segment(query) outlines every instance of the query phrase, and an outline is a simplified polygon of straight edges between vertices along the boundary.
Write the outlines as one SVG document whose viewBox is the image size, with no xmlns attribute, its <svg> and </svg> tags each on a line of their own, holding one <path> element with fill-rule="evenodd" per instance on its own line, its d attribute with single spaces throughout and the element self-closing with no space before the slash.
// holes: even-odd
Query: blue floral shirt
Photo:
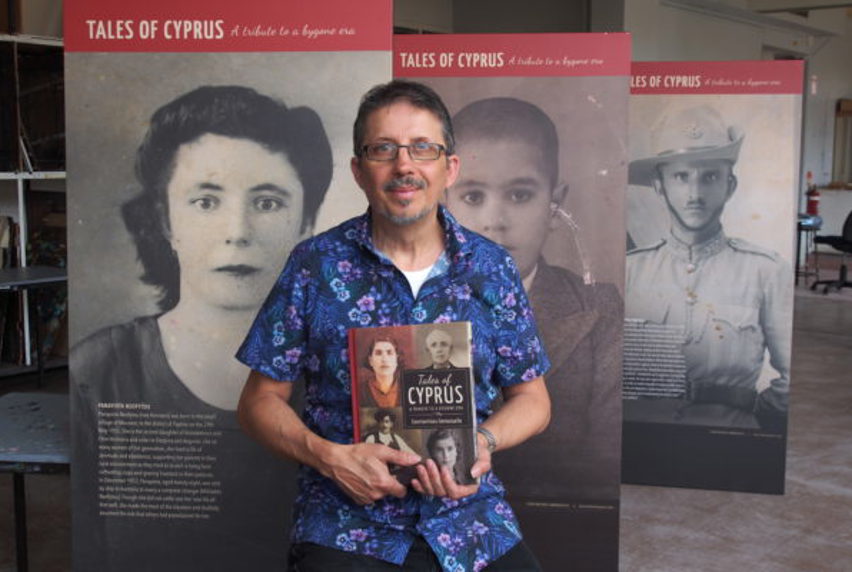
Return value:
<svg viewBox="0 0 852 572">
<path fill-rule="evenodd" d="M 322 437 L 338 443 L 352 443 L 353 434 L 347 330 L 352 327 L 381 326 L 470 320 L 472 327 L 476 409 L 479 423 L 488 418 L 500 388 L 541 377 L 550 365 L 540 341 L 529 304 L 512 258 L 502 247 L 460 226 L 442 206 L 438 214 L 445 233 L 444 261 L 421 288 L 416 300 L 404 275 L 372 244 L 369 212 L 297 245 L 236 356 L 245 364 L 271 378 L 284 381 L 305 379 L 306 391 L 303 419 L 308 427 Z M 390 496 L 366 506 L 358 506 L 334 482 L 305 465 L 300 470 L 300 491 L 296 501 L 293 542 L 311 542 L 402 564 L 417 533 L 428 541 L 445 570 L 455 572 L 478 571 L 507 551 L 522 538 L 516 518 L 504 498 L 504 487 L 492 472 L 482 475 L 477 493 L 457 501 L 422 495 L 412 490 L 402 500 Z"/>
</svg>

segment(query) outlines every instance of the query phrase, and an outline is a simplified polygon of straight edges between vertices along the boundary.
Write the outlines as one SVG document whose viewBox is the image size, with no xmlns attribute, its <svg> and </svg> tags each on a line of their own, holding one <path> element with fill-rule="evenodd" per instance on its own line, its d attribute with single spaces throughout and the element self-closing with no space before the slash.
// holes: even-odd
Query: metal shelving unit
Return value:
<svg viewBox="0 0 852 572">
<path fill-rule="evenodd" d="M 31 266 L 27 255 L 30 230 L 28 223 L 28 196 L 35 191 L 32 187 L 40 181 L 64 181 L 64 89 L 62 69 L 62 40 L 25 35 L 0 34 L 0 180 L 13 183 L 15 189 L 19 230 L 18 259 L 20 268 Z M 31 323 L 30 292 L 22 290 L 23 365 L 0 362 L 0 377 L 22 373 L 33 368 L 33 328 L 38 326 Z M 14 290 L 15 288 L 0 284 L 0 290 Z"/>
</svg>

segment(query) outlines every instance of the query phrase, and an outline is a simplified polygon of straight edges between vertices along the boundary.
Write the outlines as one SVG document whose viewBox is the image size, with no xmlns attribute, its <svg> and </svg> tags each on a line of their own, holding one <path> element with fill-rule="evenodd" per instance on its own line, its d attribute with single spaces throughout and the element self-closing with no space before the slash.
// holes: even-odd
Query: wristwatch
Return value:
<svg viewBox="0 0 852 572">
<path fill-rule="evenodd" d="M 497 447 L 497 441 L 495 437 L 492 432 L 487 429 L 483 427 L 477 427 L 477 432 L 481 434 L 485 437 L 487 444 L 488 451 L 493 453 Z"/>
</svg>

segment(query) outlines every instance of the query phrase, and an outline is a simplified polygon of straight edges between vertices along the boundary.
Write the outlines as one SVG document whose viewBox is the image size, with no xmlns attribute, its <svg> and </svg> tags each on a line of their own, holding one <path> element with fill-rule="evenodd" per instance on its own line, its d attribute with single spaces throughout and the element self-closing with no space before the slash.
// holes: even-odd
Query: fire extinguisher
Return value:
<svg viewBox="0 0 852 572">
<path fill-rule="evenodd" d="M 806 207 L 806 214 L 813 216 L 818 216 L 818 211 L 820 195 L 816 186 L 813 182 L 812 174 L 809 170 L 806 175 L 807 185 L 807 190 L 805 194 L 807 198 Z"/>
</svg>

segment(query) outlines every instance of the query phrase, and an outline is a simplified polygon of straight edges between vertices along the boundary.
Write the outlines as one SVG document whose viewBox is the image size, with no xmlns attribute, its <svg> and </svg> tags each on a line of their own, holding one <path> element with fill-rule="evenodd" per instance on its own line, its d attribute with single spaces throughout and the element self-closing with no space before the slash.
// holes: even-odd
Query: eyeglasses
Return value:
<svg viewBox="0 0 852 572">
<path fill-rule="evenodd" d="M 430 161 L 438 159 L 442 152 L 446 152 L 446 146 L 436 143 L 422 141 L 424 142 L 417 142 L 407 145 L 401 145 L 391 142 L 383 142 L 370 144 L 362 146 L 362 152 L 367 159 L 375 161 L 392 161 L 397 159 L 401 148 L 407 148 L 411 159 L 417 161 Z"/>
</svg>

